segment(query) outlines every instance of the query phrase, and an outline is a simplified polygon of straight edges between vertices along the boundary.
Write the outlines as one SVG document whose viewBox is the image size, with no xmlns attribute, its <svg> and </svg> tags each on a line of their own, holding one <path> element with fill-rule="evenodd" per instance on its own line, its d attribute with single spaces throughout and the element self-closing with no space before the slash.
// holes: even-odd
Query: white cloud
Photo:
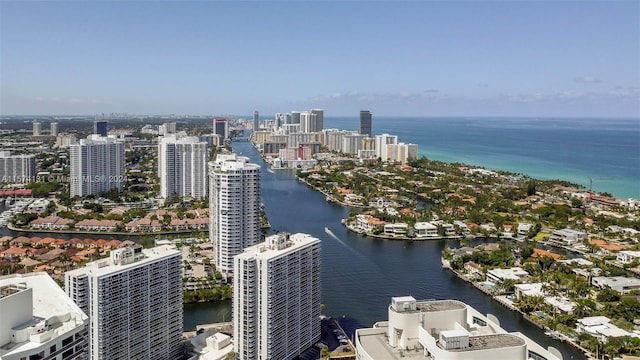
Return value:
<svg viewBox="0 0 640 360">
<path fill-rule="evenodd" d="M 590 84 L 603 83 L 603 80 L 596 78 L 592 76 L 581 76 L 574 78 L 574 82 L 579 83 L 585 83 Z"/>
<path fill-rule="evenodd" d="M 72 97 L 67 98 L 55 97 L 46 97 L 38 96 L 34 98 L 35 101 L 40 103 L 55 104 L 68 104 L 72 105 L 79 104 L 109 104 L 109 102 L 103 100 L 92 98 L 91 99 Z"/>
<path fill-rule="evenodd" d="M 307 102 L 315 103 L 332 101 L 362 103 L 407 103 L 423 101 L 437 101 L 447 97 L 447 95 L 441 93 L 437 90 L 433 89 L 429 89 L 419 92 L 402 91 L 391 93 L 362 93 L 358 91 L 338 92 L 316 95 L 307 99 Z"/>
</svg>

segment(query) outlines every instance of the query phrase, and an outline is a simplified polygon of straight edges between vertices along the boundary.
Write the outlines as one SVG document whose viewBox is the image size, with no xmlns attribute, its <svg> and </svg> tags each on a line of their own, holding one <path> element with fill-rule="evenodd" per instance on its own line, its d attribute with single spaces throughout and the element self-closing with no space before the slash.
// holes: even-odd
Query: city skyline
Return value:
<svg viewBox="0 0 640 360">
<path fill-rule="evenodd" d="M 333 116 L 357 115 L 364 108 L 379 116 L 539 116 L 640 117 L 640 94 L 640 3 L 631 1 L 603 2 L 453 2 L 266 2 L 108 3 L 98 2 L 0 2 L 1 58 L 0 115 L 26 114 L 33 115 L 91 114 L 107 112 L 142 114 L 248 114 L 257 109 L 264 114 L 320 107 Z"/>
</svg>

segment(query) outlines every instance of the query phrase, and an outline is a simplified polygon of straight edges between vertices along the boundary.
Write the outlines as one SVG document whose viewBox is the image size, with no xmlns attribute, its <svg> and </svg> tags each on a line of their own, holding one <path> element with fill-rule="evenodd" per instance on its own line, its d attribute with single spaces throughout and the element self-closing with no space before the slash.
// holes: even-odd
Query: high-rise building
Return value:
<svg viewBox="0 0 640 360">
<path fill-rule="evenodd" d="M 291 124 L 300 124 L 301 122 L 301 113 L 298 111 L 292 111 L 291 114 Z"/>
<path fill-rule="evenodd" d="M 281 233 L 266 238 L 265 242 L 248 248 L 242 253 L 234 257 L 233 313 L 234 317 L 234 350 L 241 360 L 266 359 L 292 359 L 319 340 L 321 335 L 320 318 L 321 284 L 320 280 L 321 264 L 321 240 L 306 234 L 296 234 L 290 235 Z"/>
<path fill-rule="evenodd" d="M 163 124 L 159 126 L 158 131 L 159 135 L 163 135 L 161 136 L 173 134 L 177 133 L 176 128 L 176 122 L 171 122 L 169 123 L 163 123 Z"/>
<path fill-rule="evenodd" d="M 256 109 L 253 114 L 253 130 L 254 132 L 259 130 L 260 128 L 259 112 Z"/>
<path fill-rule="evenodd" d="M 94 121 L 94 127 L 93 134 L 96 134 L 100 136 L 105 137 L 108 135 L 108 125 L 107 121 Z"/>
<path fill-rule="evenodd" d="M 376 135 L 375 140 L 375 144 L 376 156 L 383 161 L 388 161 L 387 146 L 389 144 L 397 144 L 398 138 L 396 135 L 382 134 L 380 135 Z"/>
<path fill-rule="evenodd" d="M 0 360 L 39 359 L 65 359 L 80 360 L 88 359 L 88 317 L 64 292 L 46 272 L 38 272 L 21 275 L 17 274 L 9 275 L 0 277 Z"/>
<path fill-rule="evenodd" d="M 209 230 L 215 253 L 214 261 L 217 269 L 227 277 L 231 276 L 233 271 L 232 257 L 243 251 L 247 247 L 258 243 L 261 239 L 260 190 L 260 165 L 249 163 L 249 159 L 231 154 L 218 154 L 214 162 L 209 162 L 209 173 L 210 221 Z"/>
<path fill-rule="evenodd" d="M 308 112 L 302 112 L 299 114 L 300 118 L 300 132 L 305 133 L 309 133 L 310 131 L 312 119 L 311 118 L 312 114 Z"/>
<path fill-rule="evenodd" d="M 417 159 L 418 151 L 418 144 L 411 144 L 399 143 L 397 144 L 387 144 L 387 160 L 392 161 L 399 162 L 403 164 L 407 163 L 408 161 Z"/>
<path fill-rule="evenodd" d="M 165 198 L 175 195 L 185 198 L 201 198 L 206 196 L 207 192 L 207 143 L 199 141 L 199 137 L 188 137 L 183 131 L 181 133 L 160 137 L 158 143 L 158 175 L 160 179 L 160 197 Z"/>
<path fill-rule="evenodd" d="M 8 151 L 0 151 L 0 183 L 29 182 L 34 181 L 36 174 L 36 166 L 35 155 L 13 155 Z"/>
<path fill-rule="evenodd" d="M 359 150 L 363 149 L 363 141 L 366 137 L 366 135 L 353 134 L 343 136 L 343 142 L 341 150 L 343 153 L 357 155 Z"/>
<path fill-rule="evenodd" d="M 324 110 L 320 109 L 314 109 L 309 112 L 314 115 L 315 115 L 314 123 L 312 125 L 309 132 L 321 132 L 324 127 L 324 121 L 323 123 L 324 115 Z"/>
<path fill-rule="evenodd" d="M 560 360 L 562 356 L 557 349 L 551 348 L 546 349 L 519 332 L 509 333 L 500 327 L 499 319 L 492 315 L 484 316 L 467 304 L 456 300 L 438 300 L 416 301 L 411 295 L 401 297 L 393 297 L 388 308 L 388 321 L 375 323 L 373 328 L 358 328 L 355 333 L 356 358 L 364 360 L 407 358 L 419 360 L 438 359 L 462 360 L 469 359 L 502 359 L 525 360 L 533 359 Z"/>
<path fill-rule="evenodd" d="M 89 317 L 89 351 L 91 360 L 116 359 L 144 359 L 153 360 L 160 359 L 173 360 L 182 358 L 183 305 L 182 301 L 181 252 L 171 246 L 162 246 L 150 249 L 126 248 L 112 250 L 109 258 L 103 259 L 88 263 L 85 267 L 73 270 L 65 273 L 65 292 Z"/>
<path fill-rule="evenodd" d="M 58 122 L 51 122 L 50 125 L 50 135 L 53 136 L 58 136 Z"/>
<path fill-rule="evenodd" d="M 370 137 L 372 136 L 372 115 L 370 111 L 368 110 L 361 110 L 360 113 L 360 134 L 363 135 Z"/>
<path fill-rule="evenodd" d="M 122 192 L 123 187 L 126 182 L 125 173 L 124 143 L 118 141 L 113 137 L 105 137 L 95 134 L 85 139 L 81 139 L 78 143 L 70 145 L 70 193 L 71 197 L 76 196 L 82 197 L 92 195 L 104 194 L 114 189 Z"/>
<path fill-rule="evenodd" d="M 41 134 L 41 123 L 39 122 L 34 122 L 32 125 L 32 132 L 33 136 L 40 136 Z"/>
<path fill-rule="evenodd" d="M 228 122 L 226 118 L 219 118 L 214 120 L 214 134 L 218 135 L 219 137 L 223 139 L 227 139 L 229 136 Z"/>
</svg>

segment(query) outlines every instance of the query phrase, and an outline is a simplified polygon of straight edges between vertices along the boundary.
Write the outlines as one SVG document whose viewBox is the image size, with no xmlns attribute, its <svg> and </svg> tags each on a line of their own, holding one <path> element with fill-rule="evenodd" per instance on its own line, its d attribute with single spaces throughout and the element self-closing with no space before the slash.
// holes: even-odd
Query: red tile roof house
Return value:
<svg viewBox="0 0 640 360">
<path fill-rule="evenodd" d="M 69 240 L 69 244 L 71 247 L 82 248 L 84 247 L 83 241 L 81 239 L 77 238 L 73 238 Z"/>
<path fill-rule="evenodd" d="M 22 245 L 23 244 L 31 244 L 31 239 L 27 237 L 21 236 L 15 238 L 11 241 L 11 245 L 18 246 Z"/>
<path fill-rule="evenodd" d="M 85 219 L 87 220 L 82 220 L 76 223 L 75 226 L 76 229 L 84 230 L 97 231 L 114 231 L 120 222 L 115 220 L 103 220 Z"/>
<path fill-rule="evenodd" d="M 105 246 L 105 249 L 116 249 L 120 247 L 122 242 L 114 239 L 114 240 L 109 241 Z"/>
<path fill-rule="evenodd" d="M 26 248 L 14 246 L 5 250 L 0 254 L 3 258 L 7 259 L 8 258 L 23 258 L 28 256 L 33 253 L 34 249 L 30 248 Z"/>
</svg>

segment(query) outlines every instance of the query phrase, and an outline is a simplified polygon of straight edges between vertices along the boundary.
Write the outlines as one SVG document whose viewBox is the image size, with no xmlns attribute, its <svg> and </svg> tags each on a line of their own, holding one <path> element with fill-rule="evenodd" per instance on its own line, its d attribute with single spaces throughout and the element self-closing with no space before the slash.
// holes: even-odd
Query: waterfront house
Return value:
<svg viewBox="0 0 640 360">
<path fill-rule="evenodd" d="M 480 251 L 480 250 L 473 248 L 465 246 L 464 247 L 460 247 L 462 248 L 455 249 L 454 258 L 463 256 L 467 255 L 471 255 L 476 252 Z"/>
<path fill-rule="evenodd" d="M 617 254 L 616 259 L 619 262 L 623 264 L 628 264 L 632 262 L 637 259 L 640 259 L 640 251 L 630 251 L 624 250 L 626 251 L 621 251 Z"/>
<path fill-rule="evenodd" d="M 562 259 L 562 256 L 558 254 L 552 253 L 552 252 L 536 248 L 533 248 L 532 258 L 545 257 L 549 257 L 555 260 L 559 260 Z"/>
<path fill-rule="evenodd" d="M 469 261 L 464 264 L 464 268 L 468 276 L 471 278 L 481 277 L 484 273 L 482 268 L 481 265 L 477 264 L 473 261 Z"/>
<path fill-rule="evenodd" d="M 587 239 L 588 234 L 584 232 L 572 229 L 566 228 L 564 229 L 554 230 L 548 241 L 561 245 L 567 246 L 571 246 L 576 244 L 582 241 Z"/>
<path fill-rule="evenodd" d="M 545 294 L 543 288 L 547 283 L 529 283 L 527 284 L 518 284 L 514 285 L 514 289 L 516 298 L 520 299 L 527 296 L 544 296 Z"/>
<path fill-rule="evenodd" d="M 121 222 L 114 220 L 101 220 L 88 219 L 79 221 L 75 224 L 75 228 L 80 230 L 97 231 L 115 231 L 117 226 Z"/>
<path fill-rule="evenodd" d="M 363 231 L 368 233 L 372 232 L 377 226 L 382 227 L 387 223 L 375 217 L 368 215 L 360 214 L 356 216 L 356 226 Z"/>
<path fill-rule="evenodd" d="M 47 216 L 49 217 L 42 218 L 38 218 L 33 220 L 29 223 L 29 227 L 35 229 L 52 229 L 56 222 L 60 218 L 56 216 Z"/>
<path fill-rule="evenodd" d="M 414 226 L 416 239 L 417 238 L 424 238 L 437 237 L 438 235 L 438 230 L 437 226 L 429 222 L 416 222 Z"/>
<path fill-rule="evenodd" d="M 606 343 L 609 337 L 619 337 L 624 336 L 639 337 L 637 334 L 628 332 L 610 323 L 610 318 L 603 316 L 594 316 L 592 317 L 587 317 L 576 320 L 576 331 L 579 333 L 586 333 L 595 337 L 600 341 Z"/>
<path fill-rule="evenodd" d="M 503 224 L 502 227 L 503 232 L 502 232 L 501 236 L 506 238 L 510 238 L 513 236 L 512 229 L 512 225 L 507 224 Z"/>
<path fill-rule="evenodd" d="M 528 235 L 529 231 L 533 228 L 533 224 L 527 223 L 519 223 L 517 229 L 517 235 L 519 236 L 523 236 L 523 237 Z"/>
<path fill-rule="evenodd" d="M 593 286 L 597 287 L 602 288 L 608 287 L 623 294 L 627 293 L 631 291 L 640 289 L 640 279 L 620 276 L 608 277 L 602 277 L 593 277 L 591 281 Z"/>
<path fill-rule="evenodd" d="M 577 305 L 575 302 L 570 301 L 567 297 L 561 296 L 556 296 L 552 297 L 545 297 L 544 300 L 545 303 L 550 305 L 558 312 L 563 314 L 567 314 L 572 313 Z"/>
<path fill-rule="evenodd" d="M 487 271 L 487 280 L 493 283 L 498 283 L 504 280 L 513 280 L 518 282 L 527 280 L 530 276 L 528 272 L 519 267 L 514 267 L 507 269 L 502 269 L 498 268 Z"/>
<path fill-rule="evenodd" d="M 408 228 L 408 224 L 404 223 L 395 223 L 391 224 L 385 224 L 384 227 L 384 233 L 387 235 L 406 235 L 407 233 Z"/>
<path fill-rule="evenodd" d="M 379 197 L 370 201 L 369 204 L 370 207 L 374 207 L 380 209 L 382 209 L 388 207 L 397 206 L 397 204 L 393 201 L 385 197 Z"/>
<path fill-rule="evenodd" d="M 453 236 L 456 234 L 454 225 L 452 224 L 447 223 L 441 220 L 435 220 L 437 221 L 432 221 L 432 224 L 443 229 L 445 235 L 448 236 Z"/>
</svg>

